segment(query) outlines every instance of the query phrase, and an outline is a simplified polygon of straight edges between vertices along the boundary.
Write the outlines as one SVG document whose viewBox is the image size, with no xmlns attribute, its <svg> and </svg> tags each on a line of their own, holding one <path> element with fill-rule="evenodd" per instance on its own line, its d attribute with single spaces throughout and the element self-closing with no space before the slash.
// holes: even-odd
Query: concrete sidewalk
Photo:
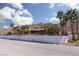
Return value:
<svg viewBox="0 0 79 59">
<path fill-rule="evenodd" d="M 3 56 L 4 55 L 5 56 L 9 55 L 7 56 L 79 56 L 79 46 L 68 46 L 60 44 L 48 44 L 38 43 L 30 42 L 18 41 L 12 40 L 0 39 L 0 55 Z"/>
</svg>

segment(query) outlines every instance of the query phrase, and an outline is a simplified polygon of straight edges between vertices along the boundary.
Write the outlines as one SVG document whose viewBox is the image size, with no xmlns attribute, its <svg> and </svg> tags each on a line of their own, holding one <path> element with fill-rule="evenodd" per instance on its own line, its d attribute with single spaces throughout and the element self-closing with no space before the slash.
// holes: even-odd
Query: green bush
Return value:
<svg viewBox="0 0 79 59">
<path fill-rule="evenodd" d="M 7 35 L 11 35 L 13 33 L 9 32 L 8 31 Z"/>
</svg>

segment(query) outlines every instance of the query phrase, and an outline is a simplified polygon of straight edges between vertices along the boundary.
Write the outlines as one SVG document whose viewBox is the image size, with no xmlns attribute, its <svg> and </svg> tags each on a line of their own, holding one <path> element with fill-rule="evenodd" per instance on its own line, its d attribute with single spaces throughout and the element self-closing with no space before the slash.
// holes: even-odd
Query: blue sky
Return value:
<svg viewBox="0 0 79 59">
<path fill-rule="evenodd" d="M 53 14 L 57 13 L 59 10 L 64 10 L 63 11 L 67 10 L 67 8 L 63 6 L 62 7 L 54 6 L 53 8 L 49 8 L 50 4 L 48 3 L 42 3 L 38 4 L 23 4 L 24 6 L 24 8 L 26 8 L 32 13 L 34 20 L 33 24 L 34 23 L 38 23 L 43 22 L 43 23 L 48 22 L 50 22 L 45 20 L 46 19 L 48 19 L 52 17 L 56 17 L 57 16 Z M 63 8 L 64 9 L 62 9 L 62 8 Z M 54 22 L 54 21 L 53 20 L 53 22 Z"/>
<path fill-rule="evenodd" d="M 65 12 L 66 11 L 68 10 L 66 9 L 73 8 L 79 9 L 79 4 L 70 4 L 66 3 L 68 4 L 64 3 L 66 4 L 60 3 L 35 3 L 37 4 L 33 3 L 11 3 L 13 4 L 9 3 L 10 4 L 6 3 L 0 3 L 0 27 L 7 28 L 9 27 L 9 24 L 13 22 L 15 25 L 15 26 L 24 25 L 32 24 L 41 23 L 45 23 L 50 22 L 54 24 L 57 23 L 59 23 L 59 19 L 57 18 L 56 17 L 57 12 L 62 10 L 63 11 Z"/>
</svg>

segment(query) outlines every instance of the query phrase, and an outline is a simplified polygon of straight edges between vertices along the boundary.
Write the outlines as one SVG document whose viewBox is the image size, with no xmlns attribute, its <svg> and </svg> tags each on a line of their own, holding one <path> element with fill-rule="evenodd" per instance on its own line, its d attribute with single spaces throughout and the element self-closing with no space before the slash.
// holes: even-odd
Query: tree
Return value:
<svg viewBox="0 0 79 59">
<path fill-rule="evenodd" d="M 76 29 L 77 39 L 79 39 L 79 33 L 78 28 L 79 30 L 78 26 L 79 28 L 79 14 L 77 14 L 76 17 Z M 78 12 L 77 11 L 77 13 L 78 13 Z"/>
<path fill-rule="evenodd" d="M 57 18 L 59 18 L 60 19 L 60 26 L 61 26 L 61 29 L 60 28 L 61 31 L 63 36 L 63 35 L 64 32 L 65 34 L 68 33 L 66 32 L 66 24 L 67 22 L 70 21 L 70 29 L 71 29 L 71 34 L 72 34 L 72 40 L 76 40 L 76 37 L 75 37 L 75 31 L 76 31 L 76 34 L 77 34 L 77 39 L 78 39 L 79 35 L 78 33 L 79 31 L 78 31 L 79 14 L 78 14 L 79 13 L 78 10 L 75 9 L 68 9 L 66 13 L 64 13 L 63 11 L 60 11 L 57 13 Z M 76 27 L 74 27 L 74 24 L 75 24 L 74 22 L 76 21 Z M 75 30 L 76 29 L 76 30 Z"/>
<path fill-rule="evenodd" d="M 53 26 L 52 27 L 48 27 L 47 30 L 48 30 L 48 34 L 53 35 L 58 35 L 59 31 L 59 26 L 58 28 L 57 24 L 53 24 Z"/>
<path fill-rule="evenodd" d="M 63 21 L 65 14 L 64 16 L 64 12 L 63 11 L 59 11 L 57 14 L 57 18 L 61 19 L 60 20 L 60 25 L 61 35 L 64 35 L 64 19 Z"/>
<path fill-rule="evenodd" d="M 73 24 L 74 26 L 74 20 L 78 19 L 77 18 L 77 10 L 75 9 L 69 9 L 69 11 L 68 9 L 66 13 L 68 20 L 70 20 L 71 27 L 70 25 L 71 29 L 72 37 L 72 40 L 75 40 L 75 35 L 74 30 L 75 32 L 74 28 Z"/>
<path fill-rule="evenodd" d="M 22 27 L 21 25 L 21 31 L 24 35 L 24 32 L 28 32 L 29 28 L 29 26 L 27 26 L 23 25 Z"/>
<path fill-rule="evenodd" d="M 43 24 L 42 28 L 44 28 L 47 32 L 49 35 L 58 35 L 59 33 L 59 26 L 57 24 L 47 23 L 45 24 Z"/>
<path fill-rule="evenodd" d="M 10 26 L 12 32 L 11 33 L 15 32 L 13 31 L 14 25 L 14 24 L 15 23 L 11 23 Z"/>
<path fill-rule="evenodd" d="M 64 35 L 68 35 L 67 31 L 66 30 L 66 23 L 68 22 L 68 18 L 66 14 L 64 14 L 64 17 L 62 22 L 63 24 L 61 25 L 64 25 Z"/>
<path fill-rule="evenodd" d="M 77 39 L 79 39 L 79 36 L 78 31 L 79 33 L 78 28 L 78 18 L 76 21 L 76 29 Z"/>
<path fill-rule="evenodd" d="M 10 26 L 12 29 L 14 27 L 14 23 L 11 23 Z"/>
<path fill-rule="evenodd" d="M 17 27 L 15 27 L 13 28 L 14 34 L 17 34 Z"/>
<path fill-rule="evenodd" d="M 22 34 L 21 31 L 21 27 L 19 26 L 17 26 L 13 28 L 14 32 L 14 33 L 19 35 Z"/>
<path fill-rule="evenodd" d="M 20 26 L 14 27 L 14 29 L 15 33 L 19 35 L 24 34 L 24 33 L 29 31 L 29 26 L 23 25 L 24 26 Z"/>
</svg>

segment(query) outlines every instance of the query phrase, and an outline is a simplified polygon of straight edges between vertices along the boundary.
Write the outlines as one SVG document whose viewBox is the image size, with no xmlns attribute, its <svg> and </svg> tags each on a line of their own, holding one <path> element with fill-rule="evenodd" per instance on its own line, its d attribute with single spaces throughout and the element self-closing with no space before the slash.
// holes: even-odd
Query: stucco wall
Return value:
<svg viewBox="0 0 79 59">
<path fill-rule="evenodd" d="M 70 39 L 69 38 L 68 36 L 46 36 L 48 35 L 44 36 L 36 36 L 28 35 L 24 36 L 26 35 L 22 36 L 17 36 L 13 35 L 11 36 L 0 36 L 0 38 L 10 39 L 15 40 L 13 39 L 18 40 L 23 40 L 34 41 L 39 42 L 52 43 L 68 43 L 66 42 Z"/>
</svg>

